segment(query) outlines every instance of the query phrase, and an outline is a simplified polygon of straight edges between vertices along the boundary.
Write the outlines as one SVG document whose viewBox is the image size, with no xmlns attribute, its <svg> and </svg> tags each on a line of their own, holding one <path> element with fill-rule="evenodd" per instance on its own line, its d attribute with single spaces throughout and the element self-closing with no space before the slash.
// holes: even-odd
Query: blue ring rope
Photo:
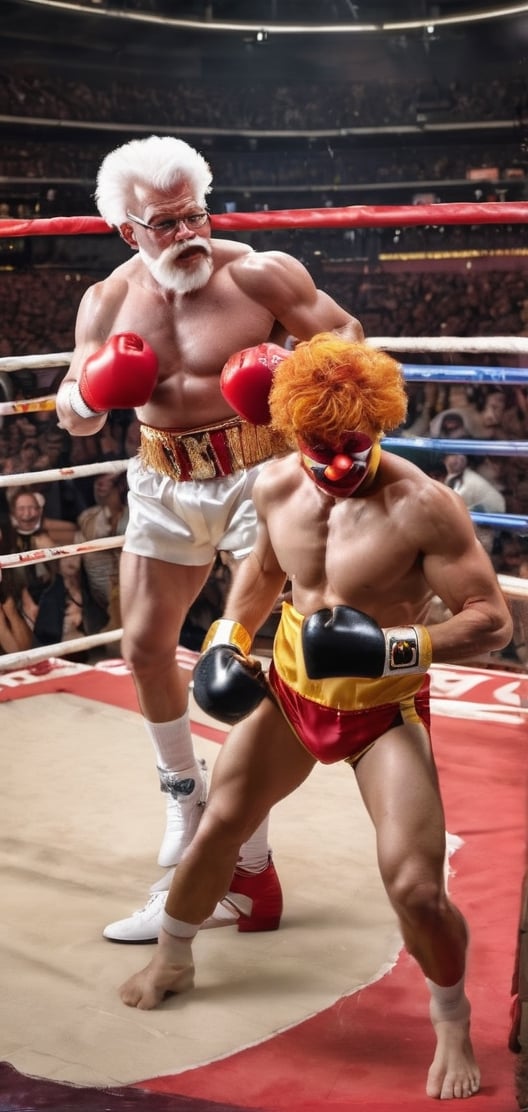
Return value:
<svg viewBox="0 0 528 1112">
<path fill-rule="evenodd" d="M 475 524 L 488 527 L 497 528 L 510 532 L 517 532 L 521 534 L 528 535 L 528 517 L 520 515 L 508 514 L 498 514 L 475 512 L 471 511 L 470 515 Z"/>
<path fill-rule="evenodd" d="M 403 435 L 398 437 L 383 437 L 382 442 L 382 447 L 388 450 L 402 448 L 439 451 L 443 454 L 451 454 L 460 453 L 468 455 L 501 456 L 528 456 L 528 441 L 505 441 L 464 439 L 460 438 L 443 438 L 439 439 L 420 437 L 408 437 Z"/>
<path fill-rule="evenodd" d="M 381 442 L 384 449 L 405 454 L 405 449 L 433 450 L 446 454 L 454 454 L 494 456 L 528 456 L 528 441 L 483 441 L 459 439 L 455 438 L 441 439 L 403 436 L 399 437 L 384 437 Z M 470 511 L 470 515 L 475 524 L 517 533 L 528 536 L 528 517 L 514 514 L 489 514 Z"/>
<path fill-rule="evenodd" d="M 482 383 L 522 384 L 528 387 L 528 369 L 506 367 L 450 366 L 401 364 L 406 382 L 425 382 L 432 381 L 471 384 L 475 382 Z"/>
</svg>

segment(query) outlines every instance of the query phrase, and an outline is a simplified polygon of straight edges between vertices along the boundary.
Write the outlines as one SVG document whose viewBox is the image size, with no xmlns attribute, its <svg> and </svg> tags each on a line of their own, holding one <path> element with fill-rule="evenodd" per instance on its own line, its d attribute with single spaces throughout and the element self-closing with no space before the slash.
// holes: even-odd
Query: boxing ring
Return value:
<svg viewBox="0 0 528 1112">
<path fill-rule="evenodd" d="M 72 663 L 69 655 L 120 645 L 122 628 L 0 656 L 0 699 L 9 739 L 0 775 L 10 795 L 6 807 L 7 839 L 23 818 L 22 833 L 11 838 L 1 862 L 13 881 L 7 900 L 7 932 L 1 945 L 19 971 L 7 991 L 7 1006 L 14 1021 L 0 1052 L 0 1095 L 8 1093 L 11 1108 L 26 1112 L 32 1076 L 53 1109 L 65 1085 L 77 1086 L 78 1106 L 99 1112 L 93 1093 L 104 1090 L 104 1109 L 145 1107 L 173 1112 L 246 1109 L 316 1112 L 322 1107 L 387 1112 L 400 1106 L 420 1112 L 432 1105 L 423 1095 L 422 1069 L 410 1088 L 398 1089 L 398 1070 L 415 1071 L 414 1058 L 428 1034 L 419 980 L 409 969 L 378 879 L 372 833 L 342 769 L 316 770 L 311 785 L 280 807 L 271 836 L 288 902 L 286 922 L 276 936 L 257 935 L 244 938 L 244 979 L 237 964 L 241 941 L 228 931 L 210 931 L 199 942 L 205 965 L 205 982 L 189 1005 L 138 1017 L 115 1000 L 115 986 L 143 960 L 136 947 L 115 947 L 100 940 L 100 927 L 148 890 L 160 826 L 152 775 L 130 676 L 121 657 L 104 656 L 94 665 Z M 492 1112 L 515 1109 L 514 1064 L 509 1048 L 509 1002 L 524 855 L 528 677 L 488 666 L 481 668 L 432 667 L 432 709 L 438 732 L 437 757 L 447 799 L 455 884 L 460 854 L 478 874 L 485 859 L 508 853 L 512 869 L 490 873 L 499 915 L 484 904 L 487 935 L 476 954 L 471 988 L 484 1054 L 484 1076 L 491 1070 L 492 1080 L 472 1102 Z M 528 337 L 368 336 L 368 342 L 394 355 L 434 357 L 435 364 L 401 363 L 407 384 L 528 385 Z M 300 227 L 340 228 L 526 222 L 528 204 L 487 204 L 369 207 L 212 215 L 213 232 Z M 394 1066 L 375 1090 L 333 1059 L 350 1060 L 346 1027 L 367 1074 L 381 1071 L 367 1031 L 381 1019 L 390 985 L 405 1005 L 397 1022 L 409 1026 L 410 1044 L 400 1044 Z M 528 441 L 385 437 L 385 449 L 476 455 L 527 458 Z M 0 236 L 110 234 L 113 230 L 96 216 L 0 221 Z M 14 488 L 126 472 L 126 459 L 0 476 L 0 488 Z M 54 901 L 74 901 L 76 883 L 79 889 L 73 941 L 59 928 L 57 957 L 47 953 L 44 973 L 33 919 L 35 902 L 46 923 L 53 922 Z M 0 556 L 0 571 L 123 546 L 122 535 Z M 68 367 L 71 351 L 0 358 L 2 381 L 17 371 Z M 226 731 L 200 712 L 191 699 L 192 734 L 211 767 Z M 473 513 L 474 526 L 528 536 L 528 515 Z M 54 409 L 54 394 L 0 402 L 0 417 Z M 43 1008 L 25 995 L 44 996 L 58 979 L 66 985 L 66 1004 L 56 1001 L 46 1032 Z M 141 820 L 124 835 L 113 783 L 116 768 L 120 788 Z M 528 600 L 528 580 L 499 574 L 500 584 L 511 605 Z M 296 832 L 308 814 L 313 817 L 309 882 Z M 352 814 L 354 830 L 331 832 L 327 808 L 319 815 L 320 796 L 325 796 L 332 814 Z M 354 941 L 342 894 L 343 869 L 353 873 Z M 28 1007 L 37 1007 L 39 1029 L 32 1047 L 23 1046 Z M 28 747 L 31 776 L 10 774 L 21 744 Z M 494 1029 L 484 999 L 491 992 L 507 1010 Z M 52 791 L 51 814 L 41 814 L 42 795 L 55 777 L 63 779 L 61 791 Z M 475 787 L 476 813 L 466 820 L 468 769 Z M 98 800 L 78 798 L 79 768 Z M 471 907 L 484 901 L 460 866 Z M 196 655 L 180 647 L 177 658 L 190 675 Z M 441 363 L 441 357 L 475 356 L 474 366 Z M 505 850 L 504 810 L 516 837 Z M 504 804 L 495 804 L 501 780 L 508 786 Z M 23 917 L 21 939 L 13 943 L 12 932 Z M 81 744 L 83 756 L 72 754 L 72 737 Z M 24 863 L 21 876 L 13 877 L 19 853 Z M 44 827 L 49 839 L 46 852 L 39 844 Z M 522 367 L 503 366 L 500 359 L 516 359 Z M 82 1034 L 75 1039 L 74 1016 L 80 1019 Z M 221 974 L 227 966 L 232 979 L 227 988 Z M 71 852 L 79 857 L 76 868 L 66 860 Z M 174 1044 L 185 1023 L 183 1046 Z M 481 832 L 480 857 L 472 857 Z M 352 988 L 343 996 L 343 977 Z M 483 363 L 495 355 L 497 366 Z"/>
</svg>

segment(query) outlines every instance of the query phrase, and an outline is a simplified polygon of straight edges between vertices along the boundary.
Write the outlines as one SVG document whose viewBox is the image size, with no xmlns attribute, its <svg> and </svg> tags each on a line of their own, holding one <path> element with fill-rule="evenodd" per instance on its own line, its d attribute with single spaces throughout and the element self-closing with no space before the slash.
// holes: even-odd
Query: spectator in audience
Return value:
<svg viewBox="0 0 528 1112">
<path fill-rule="evenodd" d="M 68 438 L 61 429 L 57 427 L 56 423 L 47 423 L 45 428 L 39 437 L 40 453 L 36 461 L 36 469 L 45 470 L 59 468 L 67 465 L 70 461 L 70 448 Z"/>
<path fill-rule="evenodd" d="M 430 423 L 429 430 L 429 435 L 436 439 L 466 439 L 470 437 L 470 434 L 466 424 L 464 415 L 460 410 L 452 409 L 447 409 L 437 414 Z"/>
<path fill-rule="evenodd" d="M 37 476 L 34 483 L 45 497 L 45 515 L 66 522 L 70 522 L 72 526 L 70 540 L 72 539 L 79 513 L 86 507 L 86 501 L 79 483 L 71 478 L 63 477 L 39 483 Z M 53 423 L 47 423 L 39 438 L 41 453 L 35 464 L 35 471 L 57 470 L 71 466 L 69 437 L 57 425 L 55 418 Z"/>
<path fill-rule="evenodd" d="M 32 624 L 24 613 L 24 603 L 28 601 L 23 596 L 23 592 L 19 592 L 11 569 L 0 570 L 0 654 L 8 654 L 30 649 L 32 642 Z"/>
<path fill-rule="evenodd" d="M 8 512 L 0 523 L 0 549 L 3 554 L 23 553 L 70 543 L 74 540 L 74 528 L 69 522 L 43 517 L 44 498 L 40 491 L 27 487 L 10 488 L 7 493 Z M 22 635 L 24 631 L 19 622 L 16 626 L 12 610 L 12 604 L 31 630 L 37 618 L 41 597 L 53 579 L 53 561 L 26 562 L 4 570 L 5 587 L 7 600 L 6 618 L 11 614 L 10 627 L 20 640 L 20 648 L 25 647 Z"/>
<path fill-rule="evenodd" d="M 36 437 L 23 440 L 18 453 L 13 459 L 13 473 L 17 474 L 31 472 L 37 469 L 36 464 L 39 457 L 39 448 Z"/>
<path fill-rule="evenodd" d="M 80 555 L 72 554 L 54 562 L 51 581 L 42 593 L 34 626 L 34 645 L 38 647 L 66 641 L 74 641 L 88 635 L 99 632 L 107 621 L 107 611 L 97 603 L 92 594 Z M 80 655 L 74 651 L 68 654 L 70 659 L 85 659 L 84 650 Z"/>
<path fill-rule="evenodd" d="M 444 454 L 443 458 L 446 474 L 444 482 L 458 493 L 470 511 L 482 513 L 504 513 L 506 508 L 504 496 L 485 478 L 471 466 L 468 457 L 461 453 L 452 453 Z"/>
<path fill-rule="evenodd" d="M 18 535 L 30 537 L 39 542 L 30 547 L 41 548 L 73 543 L 75 530 L 75 524 L 60 518 L 54 518 L 45 514 L 46 500 L 42 493 L 35 486 L 8 487 L 7 496 L 11 521 Z"/>
<path fill-rule="evenodd" d="M 505 497 L 506 512 L 510 512 L 507 505 L 507 497 L 509 493 L 509 483 L 507 462 L 503 457 L 491 455 L 473 457 L 473 465 L 476 471 Z"/>
<path fill-rule="evenodd" d="M 412 383 L 408 388 L 409 404 L 409 420 L 401 430 L 401 435 L 405 437 L 418 437 L 430 435 L 430 424 L 435 415 L 438 397 L 438 383 L 427 382 L 422 385 L 413 387 Z"/>
<path fill-rule="evenodd" d="M 12 418 L 21 432 L 25 442 L 37 439 L 39 431 L 35 422 L 30 414 L 21 414 Z"/>
<path fill-rule="evenodd" d="M 41 595 L 51 578 L 50 562 L 25 562 L 3 570 L 2 584 L 4 611 L 4 651 L 15 651 L 19 648 L 27 648 L 27 630 L 31 631 L 35 622 Z M 41 494 L 26 486 L 9 490 L 7 500 L 8 510 L 0 524 L 0 551 L 4 554 L 21 553 L 52 546 L 53 542 L 42 519 L 44 501 Z M 19 643 L 13 648 L 15 636 Z M 26 630 L 18 619 L 25 623 Z M 15 608 L 19 619 L 14 614 Z"/>
<path fill-rule="evenodd" d="M 515 391 L 499 387 L 488 388 L 485 393 L 481 392 L 479 404 L 477 405 L 473 427 L 474 436 L 479 439 L 485 439 L 504 440 L 524 438 L 528 435 L 528 424 L 526 420 L 526 391 L 520 388 Z"/>
<path fill-rule="evenodd" d="M 81 513 L 78 520 L 79 539 L 90 541 L 94 539 L 124 535 L 128 519 L 128 510 L 126 498 L 127 484 L 125 474 L 103 473 L 95 477 L 93 488 L 94 504 Z M 115 629 L 121 626 L 119 602 L 119 567 L 121 552 L 120 548 L 96 550 L 82 555 L 83 566 L 86 572 L 92 595 L 98 604 L 107 614 L 106 628 Z"/>
<path fill-rule="evenodd" d="M 492 560 L 496 573 L 515 577 L 519 577 L 519 569 L 524 556 L 523 542 L 518 535 L 507 530 L 501 530 L 495 540 L 492 552 Z"/>
<path fill-rule="evenodd" d="M 9 437 L 3 429 L 0 432 L 0 474 L 8 476 L 16 473 L 15 460 L 11 450 Z M 5 514 L 7 510 L 6 488 L 0 488 L 0 513 Z"/>
<path fill-rule="evenodd" d="M 506 491 L 507 513 L 524 515 L 528 514 L 528 470 L 526 462 L 518 458 L 506 461 L 505 466 L 505 473 L 507 477 Z"/>
<path fill-rule="evenodd" d="M 492 550 L 491 557 L 496 573 L 500 575 L 517 578 L 521 577 L 527 554 L 526 541 L 517 534 L 507 530 L 501 530 L 495 537 Z M 519 624 L 515 622 L 516 600 L 510 600 L 510 607 L 514 621 L 514 627 L 511 641 L 500 653 L 501 660 L 508 666 L 514 666 L 522 663 L 523 654 L 518 651 L 526 648 L 523 642 L 525 638 L 520 634 Z"/>
<path fill-rule="evenodd" d="M 87 465 L 99 464 L 106 459 L 122 458 L 114 450 L 117 442 L 110 432 L 109 438 L 104 438 L 100 432 L 93 435 L 71 439 L 71 443 L 69 451 L 69 462 L 73 468 L 83 468 Z M 93 473 L 76 477 L 73 481 L 73 487 L 75 494 L 73 505 L 77 510 L 77 515 L 93 505 L 94 500 L 93 496 L 94 492 L 93 486 L 94 478 Z M 112 450 L 104 450 L 111 447 Z"/>
<path fill-rule="evenodd" d="M 500 73 L 485 81 L 468 78 L 463 82 L 437 83 L 432 91 L 429 78 L 418 71 L 413 80 L 388 78 L 378 85 L 360 78 L 343 80 L 338 74 L 332 82 L 319 83 L 316 96 L 301 73 L 293 80 L 274 83 L 256 81 L 245 84 L 243 100 L 233 94 L 234 88 L 230 81 L 186 82 L 157 83 L 140 81 L 99 74 L 97 85 L 57 72 L 51 76 L 18 68 L 14 74 L 7 70 L 0 91 L 0 110 L 7 114 L 66 119 L 150 124 L 154 118 L 159 124 L 211 126 L 270 129 L 285 128 L 300 132 L 329 124 L 334 128 L 360 124 L 371 127 L 408 124 L 415 126 L 418 106 L 426 100 L 434 102 L 436 118 L 459 121 L 513 119 L 519 114 L 519 96 L 517 80 L 506 81 Z M 413 165 L 416 154 L 411 153 L 412 178 L 418 179 L 442 174 L 464 176 L 464 170 L 448 168 L 461 165 L 450 150 L 446 155 Z M 50 157 L 41 143 L 40 149 L 17 152 L 19 161 L 25 159 L 27 176 L 43 175 Z M 380 168 L 379 180 L 401 178 L 401 166 L 394 162 L 393 152 L 387 152 L 387 166 Z M 100 152 L 98 147 L 88 147 L 83 154 L 84 173 L 90 172 Z M 71 162 L 71 144 L 58 144 L 57 157 L 68 166 Z M 491 161 L 484 153 L 480 160 L 483 167 Z M 241 76 L 235 71 L 231 79 L 236 82 Z"/>
</svg>

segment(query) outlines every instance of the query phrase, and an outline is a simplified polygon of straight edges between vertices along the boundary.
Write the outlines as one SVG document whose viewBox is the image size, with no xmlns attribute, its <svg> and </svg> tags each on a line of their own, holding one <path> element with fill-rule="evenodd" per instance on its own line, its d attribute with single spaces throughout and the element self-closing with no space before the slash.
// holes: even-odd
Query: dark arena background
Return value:
<svg viewBox="0 0 528 1112">
<path fill-rule="evenodd" d="M 0 48 L 0 533 L 1 871 L 0 1112 L 71 1109 L 77 1112 L 321 1112 L 423 1112 L 431 1106 L 423 1081 L 432 1053 L 426 994 L 419 971 L 405 952 L 379 878 L 373 833 L 352 777 L 336 766 L 317 768 L 307 784 L 273 811 L 271 836 L 287 902 L 279 932 L 243 934 L 232 927 L 199 934 L 200 973 L 194 993 L 149 1013 L 123 1007 L 115 989 L 138 965 L 138 947 L 111 945 L 100 932 L 148 889 L 161 816 L 132 678 L 120 654 L 119 559 L 126 522 L 126 464 L 137 448 L 138 423 L 132 410 L 114 410 L 97 436 L 70 438 L 57 424 L 54 399 L 73 352 L 76 312 L 84 291 L 129 257 L 129 249 L 97 213 L 94 196 L 97 167 L 112 147 L 152 134 L 181 136 L 212 164 L 212 233 L 263 250 L 284 250 L 303 262 L 316 283 L 361 320 L 368 340 L 402 361 L 409 398 L 408 420 L 383 444 L 461 492 L 511 608 L 514 632 L 508 647 L 460 666 L 432 665 L 433 744 L 446 810 L 448 887 L 472 926 L 468 989 L 473 1008 L 472 1033 L 484 1080 L 471 1105 L 483 1112 L 528 1110 L 528 912 L 526 896 L 528 640 L 528 4 L 411 0 L 327 0 L 2 0 Z M 10 636 L 9 576 L 45 576 L 74 555 L 106 595 L 107 611 L 70 637 Z M 230 575 L 220 564 L 189 613 L 177 656 L 190 678 L 205 631 L 221 612 Z M 227 731 L 200 711 L 191 695 L 191 725 L 197 751 L 211 769 Z M 47 530 L 45 543 L 26 544 L 14 510 L 20 489 L 36 498 Z M 256 641 L 264 667 L 269 663 L 276 616 L 272 614 Z M 449 471 L 454 439 L 472 483 Z M 104 507 L 105 528 L 89 529 L 94 504 Z M 442 603 L 434 598 L 428 621 L 442 619 Z"/>
</svg>

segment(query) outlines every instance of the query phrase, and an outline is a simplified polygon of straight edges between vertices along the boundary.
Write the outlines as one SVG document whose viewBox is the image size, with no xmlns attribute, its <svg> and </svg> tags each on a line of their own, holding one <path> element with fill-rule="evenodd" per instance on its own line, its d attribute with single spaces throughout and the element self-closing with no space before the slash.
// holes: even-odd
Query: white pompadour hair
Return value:
<svg viewBox="0 0 528 1112">
<path fill-rule="evenodd" d="M 133 140 L 111 151 L 104 159 L 98 171 L 95 198 L 99 213 L 108 224 L 118 227 L 127 220 L 126 212 L 133 207 L 135 186 L 142 185 L 165 191 L 182 181 L 191 184 L 196 202 L 205 206 L 206 195 L 211 189 L 212 173 L 208 164 L 201 154 L 183 140 L 169 136 L 151 136 L 145 139 Z"/>
</svg>

